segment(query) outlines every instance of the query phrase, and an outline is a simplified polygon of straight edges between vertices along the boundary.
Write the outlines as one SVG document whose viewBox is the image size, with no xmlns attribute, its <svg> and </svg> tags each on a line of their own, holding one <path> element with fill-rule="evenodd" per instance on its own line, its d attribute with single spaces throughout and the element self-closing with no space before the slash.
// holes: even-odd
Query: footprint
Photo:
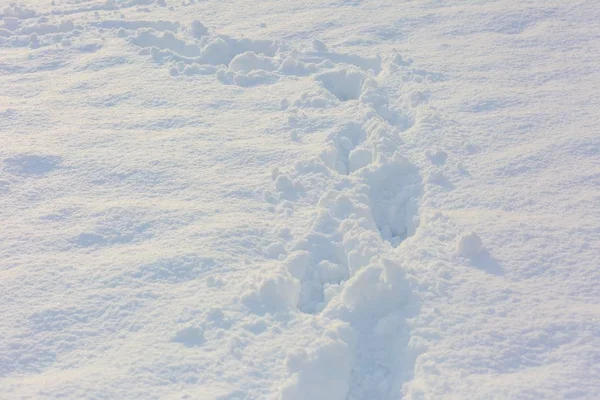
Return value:
<svg viewBox="0 0 600 400">
<path fill-rule="evenodd" d="M 396 248 L 404 240 L 413 235 L 419 224 L 418 211 L 418 203 L 422 190 L 422 184 L 420 176 L 416 167 L 400 154 L 396 153 L 391 160 L 376 167 L 363 169 L 362 176 L 369 184 L 369 196 L 373 218 L 383 239 Z"/>
<path fill-rule="evenodd" d="M 300 241 L 294 246 L 290 255 L 285 261 L 285 266 L 288 272 L 302 283 L 297 307 L 302 312 L 312 314 L 319 312 L 326 306 L 325 290 L 328 286 L 337 285 L 349 278 L 349 273 L 346 256 L 339 235 L 328 235 L 324 233 L 315 232 L 308 235 L 305 239 Z M 328 221 L 322 221 L 321 225 L 335 224 L 335 218 Z M 334 226 L 329 226 L 330 229 L 338 229 Z"/>
<path fill-rule="evenodd" d="M 422 185 L 418 169 L 408 160 L 398 153 L 394 153 L 390 158 L 383 157 L 360 171 L 356 176 L 358 183 L 349 183 L 344 191 L 329 191 L 320 199 L 318 215 L 308 235 L 294 245 L 284 263 L 285 267 L 291 276 L 299 280 L 301 289 L 297 306 L 300 311 L 312 314 L 321 312 L 343 289 L 346 282 L 371 262 L 373 258 L 384 251 L 383 243 L 387 242 L 395 247 L 414 234 L 419 224 L 419 203 Z"/>
<path fill-rule="evenodd" d="M 362 87 L 366 77 L 365 73 L 355 68 L 345 68 L 339 70 L 322 73 L 316 76 L 315 79 L 323 84 L 324 87 L 331 93 L 337 97 L 340 101 L 345 102 L 349 100 L 358 100 L 362 93 Z"/>
<path fill-rule="evenodd" d="M 362 89 L 362 93 L 360 97 L 360 102 L 370 107 L 384 120 L 392 126 L 397 127 L 402 131 L 405 131 L 411 128 L 414 124 L 414 118 L 408 113 L 400 110 L 390 105 L 388 95 L 377 83 L 374 79 L 368 78 L 363 85 Z"/>
<path fill-rule="evenodd" d="M 363 143 L 365 138 L 366 134 L 362 127 L 358 123 L 351 122 L 344 125 L 329 136 L 329 147 L 321 153 L 321 158 L 326 165 L 333 170 L 343 175 L 347 175 L 356 169 L 356 153 L 353 158 L 355 162 L 351 165 L 350 160 L 350 156 L 357 146 Z"/>
</svg>

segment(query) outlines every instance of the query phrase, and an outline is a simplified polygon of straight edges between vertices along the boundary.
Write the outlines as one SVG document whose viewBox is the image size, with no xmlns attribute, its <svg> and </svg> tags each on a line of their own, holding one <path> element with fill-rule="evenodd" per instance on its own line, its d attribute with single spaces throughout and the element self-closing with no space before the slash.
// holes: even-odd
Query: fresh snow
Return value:
<svg viewBox="0 0 600 400">
<path fill-rule="evenodd" d="M 600 3 L 596 0 L 385 1 L 381 0 L 283 1 L 215 0 L 0 0 L 0 275 L 0 399 L 279 399 L 283 400 L 510 399 L 600 399 Z"/>
</svg>

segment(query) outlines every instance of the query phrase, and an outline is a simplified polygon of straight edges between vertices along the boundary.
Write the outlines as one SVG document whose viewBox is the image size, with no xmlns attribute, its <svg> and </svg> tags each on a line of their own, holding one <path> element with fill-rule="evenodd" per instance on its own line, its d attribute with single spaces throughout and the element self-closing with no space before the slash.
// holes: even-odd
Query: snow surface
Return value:
<svg viewBox="0 0 600 400">
<path fill-rule="evenodd" d="M 0 275 L 0 398 L 376 400 L 381 399 L 600 399 L 600 2 L 547 0 L 409 1 L 357 0 L 305 1 L 257 0 L 61 0 L 10 2 L 0 0 Z"/>
</svg>

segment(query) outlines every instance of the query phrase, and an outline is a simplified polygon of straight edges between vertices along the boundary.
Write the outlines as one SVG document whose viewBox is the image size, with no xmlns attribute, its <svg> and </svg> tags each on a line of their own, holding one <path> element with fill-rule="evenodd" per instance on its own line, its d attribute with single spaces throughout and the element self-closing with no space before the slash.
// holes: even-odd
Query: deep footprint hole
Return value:
<svg viewBox="0 0 600 400">
<path fill-rule="evenodd" d="M 350 70 L 344 69 L 345 70 L 333 71 L 321 74 L 316 77 L 317 80 L 322 83 L 325 88 L 342 102 L 359 99 L 362 93 L 362 88 L 365 78 L 365 74 L 359 71 Z"/>
<path fill-rule="evenodd" d="M 372 214 L 382 239 L 388 242 L 395 247 L 414 234 L 419 225 L 419 201 L 422 189 L 422 183 L 416 167 L 406 160 L 402 160 L 382 167 L 374 171 L 366 171 L 365 174 L 370 183 L 369 194 Z"/>
</svg>

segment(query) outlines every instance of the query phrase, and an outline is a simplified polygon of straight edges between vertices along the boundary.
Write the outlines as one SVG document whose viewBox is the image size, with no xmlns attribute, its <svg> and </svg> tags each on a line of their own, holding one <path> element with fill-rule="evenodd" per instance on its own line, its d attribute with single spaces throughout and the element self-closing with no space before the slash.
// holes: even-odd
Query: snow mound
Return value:
<svg viewBox="0 0 600 400">
<path fill-rule="evenodd" d="M 461 256 L 469 258 L 473 258 L 482 253 L 484 249 L 482 241 L 478 235 L 474 232 L 470 232 L 459 237 L 457 244 L 457 251 Z"/>
<path fill-rule="evenodd" d="M 293 375 L 281 390 L 279 399 L 284 400 L 300 400 L 308 398 L 318 400 L 330 400 L 345 399 L 349 391 L 351 374 L 352 360 L 351 356 L 354 343 L 353 333 L 346 324 L 338 323 L 332 323 L 330 328 L 324 333 L 321 339 L 309 353 L 303 349 L 299 349 L 287 355 L 286 364 L 288 371 Z"/>
</svg>

